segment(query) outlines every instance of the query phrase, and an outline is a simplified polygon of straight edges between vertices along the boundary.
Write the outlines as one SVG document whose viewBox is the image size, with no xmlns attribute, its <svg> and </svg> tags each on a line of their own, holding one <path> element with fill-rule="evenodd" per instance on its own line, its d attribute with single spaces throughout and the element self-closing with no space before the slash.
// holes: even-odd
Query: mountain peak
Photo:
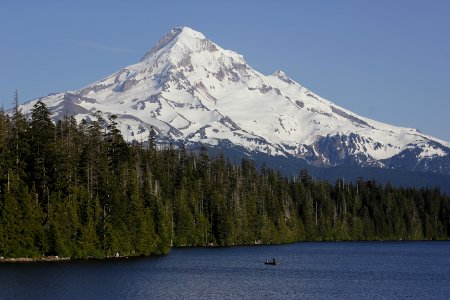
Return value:
<svg viewBox="0 0 450 300">
<path fill-rule="evenodd" d="M 178 36 L 179 37 L 186 38 L 205 39 L 207 38 L 201 33 L 189 27 L 184 26 L 182 27 L 176 27 L 170 32 L 176 32 Z"/>
<path fill-rule="evenodd" d="M 162 38 L 159 41 L 150 51 L 145 54 L 141 61 L 145 60 L 150 57 L 151 57 L 160 50 L 166 48 L 170 48 L 176 45 L 183 45 L 184 48 L 188 48 L 192 50 L 197 50 L 198 44 L 205 44 L 204 41 L 207 41 L 206 37 L 200 32 L 196 31 L 189 27 L 183 26 L 185 27 L 175 27 Z M 199 43 L 199 41 L 203 42 L 204 43 Z M 209 43 L 212 44 L 212 42 Z"/>
</svg>

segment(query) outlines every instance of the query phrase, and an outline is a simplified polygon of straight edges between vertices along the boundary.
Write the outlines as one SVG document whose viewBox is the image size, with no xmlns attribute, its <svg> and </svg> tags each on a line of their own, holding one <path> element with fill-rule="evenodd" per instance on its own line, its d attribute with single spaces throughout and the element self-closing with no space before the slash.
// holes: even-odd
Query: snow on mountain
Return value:
<svg viewBox="0 0 450 300">
<path fill-rule="evenodd" d="M 80 90 L 50 95 L 27 103 L 22 106 L 23 112 L 29 112 L 36 101 L 41 100 L 48 106 L 56 120 L 65 115 L 75 115 L 78 120 L 91 117 L 93 112 L 100 110 L 106 116 L 116 114 L 125 140 L 146 140 L 152 126 L 157 130 L 161 139 L 216 145 L 221 141 L 228 141 L 249 150 L 275 155 L 300 157 L 317 166 L 353 165 L 428 171 L 450 174 L 450 143 L 425 135 L 414 129 L 392 126 L 359 116 L 319 96 L 288 77 L 281 70 L 266 76 L 251 68 L 240 54 L 222 48 L 208 39 L 201 33 L 186 27 L 172 29 L 138 63 L 125 68 Z"/>
</svg>

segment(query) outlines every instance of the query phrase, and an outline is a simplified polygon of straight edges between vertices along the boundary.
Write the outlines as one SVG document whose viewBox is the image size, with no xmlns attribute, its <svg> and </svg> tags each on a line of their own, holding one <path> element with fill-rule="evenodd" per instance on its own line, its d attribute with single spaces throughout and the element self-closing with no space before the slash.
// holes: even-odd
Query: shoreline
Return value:
<svg viewBox="0 0 450 300">
<path fill-rule="evenodd" d="M 34 258 L 25 257 L 15 258 L 8 258 L 0 257 L 0 263 L 20 263 L 41 262 L 52 262 L 67 261 L 74 260 L 70 257 L 49 256 L 42 256 L 44 257 Z"/>
<path fill-rule="evenodd" d="M 127 259 L 147 257 L 156 257 L 160 256 L 169 255 L 170 251 L 166 254 L 144 255 L 131 255 L 117 256 L 95 257 L 88 257 L 74 258 L 70 257 L 48 256 L 44 256 L 36 258 L 21 257 L 19 258 L 8 258 L 0 257 L 0 264 L 5 263 L 28 263 L 51 262 L 55 262 L 97 260 L 101 261 Z M 334 241 L 302 241 L 283 243 L 267 243 L 269 244 L 261 243 L 239 244 L 224 246 L 213 245 L 195 246 L 175 246 L 170 249 L 202 248 L 212 248 L 245 247 L 286 245 L 298 243 L 325 243 L 329 242 L 331 243 L 338 242 L 336 243 L 344 242 L 342 243 L 351 242 L 380 242 L 384 243 L 395 242 L 443 242 L 449 242 L 450 240 L 362 240 L 356 241 L 344 240 Z"/>
</svg>

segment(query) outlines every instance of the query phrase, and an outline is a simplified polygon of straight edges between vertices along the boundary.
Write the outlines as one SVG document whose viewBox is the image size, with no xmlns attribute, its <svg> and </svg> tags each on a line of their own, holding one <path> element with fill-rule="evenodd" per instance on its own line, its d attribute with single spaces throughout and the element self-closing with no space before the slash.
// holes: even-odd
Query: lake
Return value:
<svg viewBox="0 0 450 300">
<path fill-rule="evenodd" d="M 0 265 L 0 299 L 186 299 L 378 299 L 383 298 L 450 299 L 450 242 L 324 242 L 316 243 L 309 242 L 285 245 L 218 248 L 174 248 L 169 255 L 161 257 L 139 258 L 99 261 L 44 262 Z M 280 265 L 265 265 L 264 260 L 278 258 Z"/>
</svg>

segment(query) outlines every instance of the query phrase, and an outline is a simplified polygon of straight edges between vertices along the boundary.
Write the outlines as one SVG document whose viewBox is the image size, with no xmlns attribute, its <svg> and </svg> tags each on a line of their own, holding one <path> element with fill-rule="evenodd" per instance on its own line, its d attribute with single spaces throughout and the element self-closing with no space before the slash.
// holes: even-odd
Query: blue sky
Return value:
<svg viewBox="0 0 450 300">
<path fill-rule="evenodd" d="M 175 26 L 188 26 L 203 33 L 222 47 L 239 52 L 253 68 L 265 74 L 270 74 L 280 69 L 297 82 L 335 103 L 363 116 L 396 125 L 417 128 L 425 133 L 450 141 L 450 1 L 443 0 L 423 1 L 410 0 L 296 1 L 158 1 L 130 1 L 2 0 L 0 6 L 0 103 L 6 108 L 10 108 L 17 88 L 22 103 L 50 93 L 78 89 L 138 61 L 163 35 Z"/>
</svg>

